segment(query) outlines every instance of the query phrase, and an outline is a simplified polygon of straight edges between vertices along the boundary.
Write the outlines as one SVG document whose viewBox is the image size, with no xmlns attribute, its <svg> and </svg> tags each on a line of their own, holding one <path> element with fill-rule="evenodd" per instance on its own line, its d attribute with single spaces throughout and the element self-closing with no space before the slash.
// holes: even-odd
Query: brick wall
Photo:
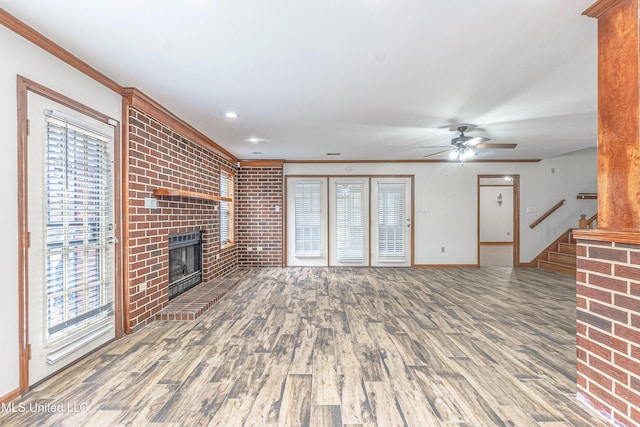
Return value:
<svg viewBox="0 0 640 427">
<path fill-rule="evenodd" d="M 237 241 L 239 261 L 239 265 L 247 267 L 276 266 L 282 266 L 283 252 L 283 205 L 284 189 L 283 184 L 283 168 L 281 162 L 280 165 L 270 166 L 246 166 L 241 164 L 237 176 L 237 223 Z"/>
<path fill-rule="evenodd" d="M 577 249 L 577 381 L 579 397 L 615 423 L 629 426 L 640 425 L 640 246 L 617 243 L 608 243 L 580 240 Z"/>
<path fill-rule="evenodd" d="M 158 209 L 145 208 L 144 198 L 154 198 L 153 189 L 164 187 L 219 195 L 219 176 L 221 167 L 237 173 L 236 166 L 211 151 L 187 139 L 145 113 L 130 107 L 129 112 L 129 254 L 130 327 L 134 329 L 148 323 L 168 302 L 168 234 L 201 229 L 203 241 L 203 282 L 222 276 L 237 268 L 237 251 L 235 247 L 221 250 L 219 241 L 219 207 L 216 202 L 194 198 L 174 197 L 158 197 Z"/>
</svg>

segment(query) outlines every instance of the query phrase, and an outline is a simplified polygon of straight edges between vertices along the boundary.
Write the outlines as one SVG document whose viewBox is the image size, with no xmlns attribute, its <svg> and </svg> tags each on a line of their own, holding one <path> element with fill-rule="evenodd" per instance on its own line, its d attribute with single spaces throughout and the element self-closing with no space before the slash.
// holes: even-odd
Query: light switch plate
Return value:
<svg viewBox="0 0 640 427">
<path fill-rule="evenodd" d="M 150 198 L 148 197 L 144 199 L 144 204 L 145 208 L 153 209 L 157 209 L 158 207 L 158 200 L 154 198 Z"/>
</svg>

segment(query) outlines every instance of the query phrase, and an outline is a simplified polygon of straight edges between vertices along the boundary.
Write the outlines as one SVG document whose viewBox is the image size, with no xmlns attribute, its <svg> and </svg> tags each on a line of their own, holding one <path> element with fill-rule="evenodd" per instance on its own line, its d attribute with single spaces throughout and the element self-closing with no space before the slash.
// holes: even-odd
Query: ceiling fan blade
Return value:
<svg viewBox="0 0 640 427">
<path fill-rule="evenodd" d="M 484 148 L 495 149 L 512 149 L 516 148 L 517 144 L 513 143 L 508 144 L 492 143 L 480 143 L 475 145 L 475 148 L 486 149 Z"/>
<path fill-rule="evenodd" d="M 465 145 L 472 146 L 478 146 L 478 144 L 484 143 L 490 141 L 491 139 L 492 138 L 484 137 L 473 137 L 473 138 L 466 142 Z"/>
<path fill-rule="evenodd" d="M 424 156 L 421 157 L 424 158 L 425 158 L 437 155 L 438 154 L 439 154 L 450 151 L 451 150 L 444 150 L 434 153 L 429 154 Z"/>
</svg>

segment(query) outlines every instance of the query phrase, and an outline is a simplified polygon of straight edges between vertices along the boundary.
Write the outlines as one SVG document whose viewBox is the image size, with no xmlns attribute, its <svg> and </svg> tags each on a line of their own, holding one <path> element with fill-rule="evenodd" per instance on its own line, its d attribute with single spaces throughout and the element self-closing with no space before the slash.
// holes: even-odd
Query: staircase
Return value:
<svg viewBox="0 0 640 427">
<path fill-rule="evenodd" d="M 545 251 L 542 258 L 537 261 L 539 268 L 564 274 L 575 276 L 576 270 L 576 245 L 574 240 L 573 240 L 571 231 L 569 230 L 549 248 Z"/>
</svg>

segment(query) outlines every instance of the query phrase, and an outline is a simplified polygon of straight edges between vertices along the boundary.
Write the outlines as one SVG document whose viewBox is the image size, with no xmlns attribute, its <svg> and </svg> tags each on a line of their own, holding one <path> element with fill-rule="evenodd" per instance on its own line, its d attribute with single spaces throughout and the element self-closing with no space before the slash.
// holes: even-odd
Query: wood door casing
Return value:
<svg viewBox="0 0 640 427">
<path fill-rule="evenodd" d="M 519 267 L 520 263 L 519 254 L 520 245 L 519 238 L 520 216 L 519 211 L 520 207 L 519 198 L 519 183 L 520 179 L 519 175 L 503 174 L 501 175 L 494 174 L 490 175 L 478 175 L 477 206 L 477 265 L 481 267 L 483 256 L 482 249 L 485 248 L 489 258 L 493 254 L 504 257 L 505 253 L 510 259 L 509 266 Z M 512 195 L 510 213 L 511 224 L 511 236 L 505 236 L 504 240 L 495 237 L 483 240 L 481 216 L 481 209 L 482 203 L 481 196 L 483 187 L 502 188 L 506 190 Z M 506 202 L 507 193 L 505 191 L 503 203 Z M 489 201 L 497 203 L 497 195 L 494 200 Z M 502 250 L 502 254 L 498 253 Z"/>
</svg>

